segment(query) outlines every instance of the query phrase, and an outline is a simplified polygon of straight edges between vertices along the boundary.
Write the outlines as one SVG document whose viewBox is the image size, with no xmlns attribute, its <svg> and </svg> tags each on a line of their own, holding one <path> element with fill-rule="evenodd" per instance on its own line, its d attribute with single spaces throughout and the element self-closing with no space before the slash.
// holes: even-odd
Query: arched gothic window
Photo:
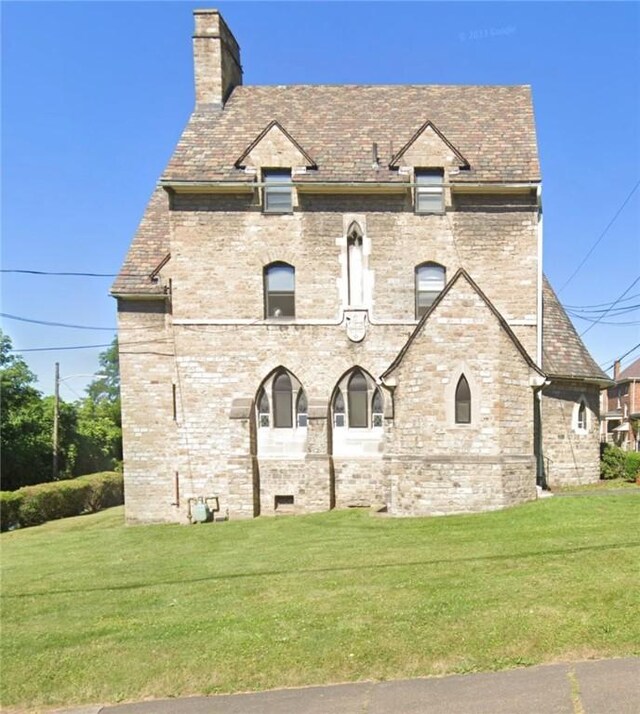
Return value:
<svg viewBox="0 0 640 714">
<path fill-rule="evenodd" d="M 467 424 L 471 422 L 471 395 L 468 382 L 464 375 L 461 375 L 456 388 L 455 397 L 455 422 L 461 424 Z"/>
<path fill-rule="evenodd" d="M 265 318 L 290 318 L 295 316 L 295 267 L 279 261 L 264 268 L 264 292 Z"/>
<path fill-rule="evenodd" d="M 587 432 L 587 411 L 585 402 L 582 399 L 578 407 L 577 420 L 577 427 L 579 431 Z"/>
<path fill-rule="evenodd" d="M 296 407 L 296 422 L 298 427 L 307 427 L 308 419 L 308 409 L 307 400 L 305 392 L 301 389 L 298 396 Z"/>
<path fill-rule="evenodd" d="M 379 389 L 376 387 L 372 400 L 372 427 L 383 427 L 384 411 L 382 395 Z"/>
<path fill-rule="evenodd" d="M 275 428 L 291 428 L 293 424 L 292 421 L 292 385 L 291 380 L 286 372 L 280 372 L 273 381 L 273 419 Z"/>
<path fill-rule="evenodd" d="M 338 389 L 335 396 L 333 405 L 334 425 L 336 427 L 345 427 L 345 405 L 344 398 L 340 389 Z"/>
<path fill-rule="evenodd" d="M 347 237 L 347 272 L 348 294 L 348 304 L 352 306 L 357 306 L 362 305 L 364 300 L 363 291 L 363 234 L 358 224 L 354 222 L 350 225 Z"/>
<path fill-rule="evenodd" d="M 368 392 L 366 379 L 360 370 L 356 370 L 349 379 L 348 386 L 348 419 L 350 428 L 368 428 Z"/>
<path fill-rule="evenodd" d="M 415 272 L 415 302 L 416 318 L 419 319 L 428 309 L 433 303 L 445 286 L 446 274 L 445 268 L 441 265 L 431 262 L 426 262 L 416 267 Z"/>
<path fill-rule="evenodd" d="M 269 427 L 270 423 L 270 409 L 268 397 L 264 389 L 261 389 L 257 399 L 258 411 L 258 427 Z"/>
</svg>

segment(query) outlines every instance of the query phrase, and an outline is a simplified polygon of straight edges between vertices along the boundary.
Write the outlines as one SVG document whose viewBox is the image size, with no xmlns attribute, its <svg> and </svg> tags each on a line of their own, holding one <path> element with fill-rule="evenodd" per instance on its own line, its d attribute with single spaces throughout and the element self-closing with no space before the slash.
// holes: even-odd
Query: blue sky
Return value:
<svg viewBox="0 0 640 714">
<path fill-rule="evenodd" d="M 342 83 L 532 84 L 543 179 L 545 270 L 556 290 L 565 284 L 640 180 L 640 5 L 633 3 L 343 3 L 41 2 L 3 2 L 2 21 L 2 269 L 116 273 L 155 183 L 169 158 L 193 106 L 192 9 L 217 5 L 241 45 L 245 84 Z M 50 277 L 2 274 L 2 312 L 39 320 L 112 328 L 115 324 L 115 301 L 108 296 L 110 278 Z M 640 191 L 638 187 L 579 272 L 559 295 L 571 307 L 614 302 L 640 275 Z M 109 330 L 84 330 L 38 325 L 5 319 L 2 326 L 19 349 L 109 343 L 114 333 Z M 45 392 L 52 392 L 54 361 L 60 361 L 62 376 L 95 372 L 100 348 L 23 353 Z M 597 362 L 606 366 L 640 341 L 640 326 L 597 324 L 584 337 Z M 87 378 L 75 377 L 65 381 L 61 396 L 69 401 L 82 394 Z M 603 318 L 603 322 L 639 322 L 640 310 Z M 640 305 L 640 281 L 624 297 L 639 296 L 619 305 Z M 593 323 L 575 319 L 580 333 Z M 640 356 L 637 349 L 623 364 Z"/>
</svg>

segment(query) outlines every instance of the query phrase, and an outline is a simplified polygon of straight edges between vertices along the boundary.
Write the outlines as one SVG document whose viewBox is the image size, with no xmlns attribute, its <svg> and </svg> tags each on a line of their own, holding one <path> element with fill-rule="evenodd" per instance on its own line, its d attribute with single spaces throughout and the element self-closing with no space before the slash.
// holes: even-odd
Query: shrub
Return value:
<svg viewBox="0 0 640 714">
<path fill-rule="evenodd" d="M 634 482 L 640 475 L 640 452 L 627 452 L 625 456 L 624 468 L 626 481 Z"/>
<path fill-rule="evenodd" d="M 22 501 L 22 495 L 16 491 L 0 491 L 0 531 L 6 531 L 19 525 L 19 511 Z"/>
<path fill-rule="evenodd" d="M 123 475 L 111 471 L 79 477 L 74 479 L 28 486 L 13 492 L 0 492 L 2 507 L 2 530 L 18 525 L 24 527 L 36 525 L 49 521 L 95 511 L 122 504 L 124 499 Z"/>
<path fill-rule="evenodd" d="M 601 455 L 601 479 L 616 479 L 625 477 L 625 452 L 617 446 L 610 444 L 606 444 Z"/>
</svg>

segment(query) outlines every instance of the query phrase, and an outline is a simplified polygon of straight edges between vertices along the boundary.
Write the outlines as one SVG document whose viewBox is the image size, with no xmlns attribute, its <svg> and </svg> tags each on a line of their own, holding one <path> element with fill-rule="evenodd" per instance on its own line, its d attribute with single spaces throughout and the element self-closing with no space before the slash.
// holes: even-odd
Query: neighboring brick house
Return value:
<svg viewBox="0 0 640 714">
<path fill-rule="evenodd" d="M 602 421 L 601 441 L 617 444 L 626 450 L 640 451 L 640 358 L 620 372 L 620 361 L 615 361 L 613 377 L 615 384 L 603 392 Z"/>
<path fill-rule="evenodd" d="M 535 498 L 536 486 L 596 481 L 599 474 L 599 389 L 610 382 L 590 357 L 542 273 L 540 179 L 531 96 L 528 86 L 243 86 L 238 45 L 217 11 L 195 11 L 196 107 L 151 200 L 111 293 L 118 299 L 127 521 L 187 521 L 189 498 L 216 495 L 231 518 L 377 504 L 397 516 L 491 510 Z"/>
</svg>

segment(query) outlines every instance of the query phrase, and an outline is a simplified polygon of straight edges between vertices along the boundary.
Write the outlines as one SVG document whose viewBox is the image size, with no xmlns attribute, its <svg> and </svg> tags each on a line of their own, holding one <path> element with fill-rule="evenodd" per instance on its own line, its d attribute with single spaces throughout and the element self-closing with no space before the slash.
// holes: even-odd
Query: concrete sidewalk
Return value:
<svg viewBox="0 0 640 714">
<path fill-rule="evenodd" d="M 65 714 L 385 714 L 391 712 L 395 714 L 640 714 L 640 658 L 619 659 L 545 665 L 495 673 L 486 673 L 386 682 L 369 682 L 280 690 L 257 693 L 197 697 L 65 710 Z"/>
</svg>

